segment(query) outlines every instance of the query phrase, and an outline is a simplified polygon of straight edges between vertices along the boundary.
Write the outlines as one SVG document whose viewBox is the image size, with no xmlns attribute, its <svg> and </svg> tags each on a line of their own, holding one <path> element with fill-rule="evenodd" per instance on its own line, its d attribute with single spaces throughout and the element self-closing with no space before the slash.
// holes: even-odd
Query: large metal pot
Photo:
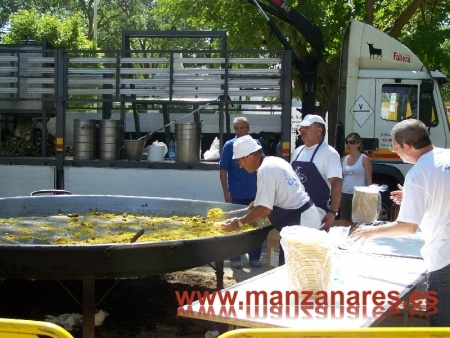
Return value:
<svg viewBox="0 0 450 338">
<path fill-rule="evenodd" d="M 201 123 L 191 122 L 193 123 L 177 123 L 175 126 L 175 145 L 176 162 L 199 162 L 201 157 Z"/>
<path fill-rule="evenodd" d="M 212 237 L 173 241 L 120 244 L 72 245 L 22 245 L 0 244 L 0 278 L 65 279 L 83 279 L 87 277 L 97 279 L 142 276 L 185 270 L 212 262 L 221 261 L 234 256 L 248 252 L 262 244 L 272 226 L 267 225 L 259 229 L 248 232 Z M 224 203 L 177 199 L 121 196 L 67 195 L 45 196 L 0 198 L 0 217 L 37 216 L 53 215 L 63 211 L 68 213 L 75 212 L 83 213 L 92 210 L 104 212 L 120 212 L 168 216 L 178 215 L 185 216 L 206 215 L 208 208 L 219 207 L 225 210 L 233 210 L 243 206 Z"/>
</svg>

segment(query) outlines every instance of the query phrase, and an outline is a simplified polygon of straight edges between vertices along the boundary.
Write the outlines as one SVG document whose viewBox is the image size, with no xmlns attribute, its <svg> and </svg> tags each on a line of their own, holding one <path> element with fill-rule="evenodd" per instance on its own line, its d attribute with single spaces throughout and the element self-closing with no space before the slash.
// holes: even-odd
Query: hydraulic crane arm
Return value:
<svg viewBox="0 0 450 338">
<path fill-rule="evenodd" d="M 296 67 L 303 76 L 302 113 L 303 116 L 307 114 L 315 112 L 316 83 L 317 71 L 318 65 L 323 56 L 323 38 L 321 30 L 287 3 L 283 0 L 269 0 L 272 7 L 266 5 L 258 0 L 248 0 L 248 2 L 256 5 L 265 18 L 270 27 L 285 49 L 292 50 L 294 55 L 293 61 L 294 67 Z M 311 50 L 307 56 L 303 57 L 299 56 L 293 48 L 280 30 L 267 14 L 267 12 L 294 26 L 311 46 Z"/>
<path fill-rule="evenodd" d="M 311 48 L 321 54 L 323 50 L 323 38 L 321 30 L 304 16 L 282 0 L 268 0 L 274 8 L 266 5 L 257 0 L 248 0 L 249 3 L 258 4 L 257 6 L 264 11 L 269 13 L 290 24 L 296 28 L 301 33 L 305 39 L 311 46 Z"/>
</svg>

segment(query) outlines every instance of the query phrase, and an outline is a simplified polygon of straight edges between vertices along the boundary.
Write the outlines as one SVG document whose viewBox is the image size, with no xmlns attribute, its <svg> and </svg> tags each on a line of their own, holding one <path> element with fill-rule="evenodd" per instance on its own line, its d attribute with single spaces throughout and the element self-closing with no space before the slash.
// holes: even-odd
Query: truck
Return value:
<svg viewBox="0 0 450 338">
<path fill-rule="evenodd" d="M 216 135 L 222 144 L 230 135 L 231 117 L 244 115 L 249 118 L 252 132 L 258 137 L 268 131 L 280 141 L 281 149 L 278 155 L 289 161 L 295 146 L 295 138 L 302 115 L 314 112 L 316 104 L 316 72 L 325 51 L 321 30 L 284 0 L 268 0 L 268 4 L 254 0 L 253 4 L 261 11 L 283 46 L 282 51 L 255 50 L 243 57 L 234 51 L 221 50 L 213 51 L 165 51 L 138 53 L 136 58 L 131 54 L 128 42 L 124 41 L 124 49 L 113 55 L 98 55 L 88 50 L 85 58 L 80 51 L 33 51 L 32 55 L 9 48 L 0 49 L 0 114 L 7 124 L 13 124 L 22 117 L 38 114 L 44 135 L 47 128 L 56 133 L 56 154 L 54 158 L 44 154 L 42 158 L 28 158 L 13 156 L 0 156 L 0 196 L 5 197 L 28 194 L 31 190 L 54 188 L 67 190 L 77 194 L 111 194 L 184 198 L 215 201 L 223 201 L 217 162 L 179 163 L 167 159 L 163 162 L 129 161 L 121 157 L 116 160 L 75 160 L 66 153 L 67 146 L 74 144 L 74 119 L 121 119 L 122 137 L 140 137 L 142 131 L 151 131 L 162 125 L 165 133 L 155 133 L 159 140 L 167 143 L 175 128 L 167 124 L 182 116 L 182 105 L 185 112 L 208 104 L 209 113 L 195 119 L 202 122 L 202 142 L 209 138 L 204 150 Z M 345 155 L 344 137 L 351 132 L 357 132 L 362 136 L 365 150 L 372 159 L 374 183 L 388 185 L 388 190 L 383 196 L 381 219 L 391 219 L 395 211 L 389 198 L 389 191 L 396 189 L 411 166 L 402 162 L 397 155 L 388 149 L 391 144 L 390 131 L 396 122 L 409 118 L 418 118 L 428 126 L 433 145 L 448 148 L 450 140 L 449 124 L 440 89 L 448 80 L 438 70 L 428 70 L 414 53 L 398 41 L 368 24 L 351 19 L 344 37 L 341 54 L 338 108 L 327 113 L 328 142 Z M 298 55 L 269 16 L 275 16 L 293 25 L 312 46 L 307 56 Z M 292 105 L 292 67 L 300 72 L 304 81 L 301 112 Z M 104 105 L 102 113 L 67 113 L 67 106 L 74 102 L 80 104 Z M 206 40 L 212 35 L 226 41 L 226 32 L 184 32 L 170 31 L 161 35 L 197 36 Z M 156 36 L 155 32 L 125 32 L 124 36 Z M 106 106 L 120 108 L 118 112 L 104 111 Z M 30 73 L 25 75 L 19 71 L 25 69 Z M 256 107 L 249 115 L 249 106 Z M 154 113 L 158 108 L 163 114 Z"/>
<path fill-rule="evenodd" d="M 344 144 L 345 136 L 352 132 L 356 132 L 361 135 L 365 152 L 373 161 L 373 183 L 381 185 L 387 185 L 388 189 L 382 196 L 383 201 L 380 219 L 390 219 L 395 211 L 389 197 L 389 192 L 398 189 L 411 165 L 402 162 L 398 155 L 388 150 L 392 143 L 390 131 L 397 122 L 411 118 L 419 119 L 428 127 L 430 138 L 435 146 L 448 148 L 450 143 L 450 126 L 440 89 L 448 81 L 445 75 L 436 70 L 428 70 L 418 57 L 402 43 L 383 32 L 368 24 L 352 19 L 348 25 L 343 40 L 339 73 L 339 94 L 338 107 L 335 112 L 328 112 L 328 142 L 335 147 L 342 156 L 347 152 Z M 316 84 L 312 77 L 316 74 L 319 63 L 324 51 L 319 28 L 313 24 L 284 0 L 269 0 L 271 8 L 255 0 L 254 1 L 261 11 L 266 11 L 291 24 L 302 34 L 311 46 L 311 50 L 306 57 L 295 55 L 293 64 L 303 76 L 304 80 L 302 117 L 309 113 L 314 113 Z M 267 20 L 285 48 L 293 49 L 269 17 L 265 14 Z M 294 133 L 297 128 L 293 126 Z"/>
</svg>

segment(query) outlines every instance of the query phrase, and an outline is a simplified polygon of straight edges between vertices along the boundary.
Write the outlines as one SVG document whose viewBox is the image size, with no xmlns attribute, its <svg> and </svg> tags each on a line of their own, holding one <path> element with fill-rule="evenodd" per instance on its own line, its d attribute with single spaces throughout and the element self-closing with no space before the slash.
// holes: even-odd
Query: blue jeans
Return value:
<svg viewBox="0 0 450 338">
<path fill-rule="evenodd" d="M 450 326 L 450 264 L 445 267 L 439 270 L 428 273 L 427 287 L 427 291 L 435 291 L 437 295 L 438 300 L 437 309 L 436 313 L 429 318 L 430 326 L 446 327 Z"/>
<path fill-rule="evenodd" d="M 248 253 L 249 257 L 249 261 L 259 261 L 262 251 L 262 247 L 260 247 Z M 253 203 L 254 198 L 248 199 L 236 199 L 232 198 L 232 203 L 235 204 L 249 205 L 252 201 Z M 230 262 L 236 262 L 241 261 L 241 257 L 240 256 L 236 257 L 230 258 Z"/>
</svg>

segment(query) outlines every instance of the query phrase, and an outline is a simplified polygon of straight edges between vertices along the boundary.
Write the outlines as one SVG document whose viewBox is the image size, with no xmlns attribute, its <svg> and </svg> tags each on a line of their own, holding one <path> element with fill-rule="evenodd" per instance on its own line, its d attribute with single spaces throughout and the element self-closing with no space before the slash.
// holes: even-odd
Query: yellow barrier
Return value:
<svg viewBox="0 0 450 338">
<path fill-rule="evenodd" d="M 61 327 L 55 324 L 47 322 L 26 320 L 0 318 L 0 338 L 42 338 L 46 337 L 57 338 L 74 338 L 71 334 Z"/>
<path fill-rule="evenodd" d="M 442 337 L 450 337 L 450 328 L 411 327 L 407 328 L 365 328 L 351 329 L 317 330 L 282 329 L 271 328 L 251 329 L 239 329 L 227 332 L 219 336 L 219 338 L 305 338 L 334 338 L 338 337 L 353 338 L 392 338 L 413 337 L 424 338 L 431 337 L 435 338 Z"/>
</svg>

